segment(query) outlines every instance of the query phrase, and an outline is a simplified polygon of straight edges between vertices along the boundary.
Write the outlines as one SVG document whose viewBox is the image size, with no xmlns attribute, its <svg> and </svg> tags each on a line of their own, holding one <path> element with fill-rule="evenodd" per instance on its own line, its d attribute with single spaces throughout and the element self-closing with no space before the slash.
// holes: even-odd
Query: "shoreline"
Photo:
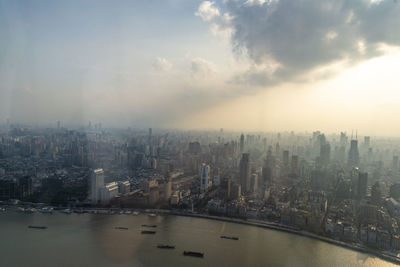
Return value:
<svg viewBox="0 0 400 267">
<path fill-rule="evenodd" d="M 220 221 L 240 224 L 284 232 L 314 239 L 344 248 L 374 256 L 386 261 L 399 265 L 400 265 L 400 258 L 392 255 L 356 244 L 352 244 L 326 237 L 311 233 L 291 226 L 287 226 L 277 223 L 252 219 L 246 220 L 242 219 L 196 213 L 182 212 L 171 210 L 147 209 L 128 209 L 132 211 L 139 211 L 140 213 L 147 214 L 154 213 L 158 215 L 168 215 L 189 217 Z M 96 211 L 94 214 L 115 215 L 120 213 L 96 213 L 100 210 L 112 210 L 116 211 L 124 209 L 121 209 L 90 208 L 92 209 L 81 209 L 84 213 L 93 214 L 93 212 L 91 211 Z M 63 209 L 59 207 L 55 209 L 62 215 L 61 209 Z M 75 211 L 75 209 L 71 209 L 71 213 Z M 17 212 L 19 211 L 15 210 L 13 211 Z"/>
<path fill-rule="evenodd" d="M 232 218 L 226 217 L 222 217 L 203 214 L 180 213 L 171 211 L 169 212 L 164 212 L 164 213 L 177 216 L 181 216 L 199 218 L 235 223 L 251 226 L 274 230 L 280 231 L 284 232 L 314 239 L 334 245 L 339 246 L 344 248 L 374 256 L 387 261 L 395 264 L 400 265 L 400 258 L 378 251 L 365 247 L 360 246 L 355 244 L 351 244 L 337 240 L 321 236 L 305 231 L 296 229 L 289 226 L 278 225 L 278 224 L 255 220 L 246 221 L 246 220 Z"/>
</svg>

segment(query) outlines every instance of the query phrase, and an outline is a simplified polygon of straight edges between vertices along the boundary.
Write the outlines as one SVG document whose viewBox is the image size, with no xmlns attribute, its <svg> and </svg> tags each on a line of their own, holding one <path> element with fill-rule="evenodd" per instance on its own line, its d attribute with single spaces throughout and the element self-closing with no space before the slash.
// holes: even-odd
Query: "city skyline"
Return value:
<svg viewBox="0 0 400 267">
<path fill-rule="evenodd" d="M 398 2 L 389 0 L 325 1 L 321 2 L 305 1 L 300 5 L 289 1 L 170 1 L 88 1 L 84 3 L 72 1 L 0 1 L 0 33 L 5 37 L 0 45 L 0 120 L 31 124 L 48 125 L 60 120 L 65 125 L 81 125 L 91 121 L 100 121 L 109 127 L 129 126 L 192 129 L 225 129 L 249 131 L 312 131 L 317 128 L 325 132 L 339 132 L 344 129 L 352 129 L 372 135 L 393 136 L 400 134 L 400 127 L 391 119 L 400 109 L 397 104 L 399 77 L 396 65 L 400 58 L 397 28 L 400 19 Z"/>
</svg>

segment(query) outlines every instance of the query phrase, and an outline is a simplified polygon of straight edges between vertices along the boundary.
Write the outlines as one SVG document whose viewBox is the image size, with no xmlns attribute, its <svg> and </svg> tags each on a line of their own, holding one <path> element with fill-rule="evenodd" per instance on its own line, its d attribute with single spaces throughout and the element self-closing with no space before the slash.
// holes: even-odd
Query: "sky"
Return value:
<svg viewBox="0 0 400 267">
<path fill-rule="evenodd" d="M 0 0 L 0 123 L 9 119 L 13 122 L 54 126 L 59 119 L 64 126 L 101 122 L 105 127 L 151 127 L 197 129 L 225 129 L 247 131 L 314 131 L 335 132 L 357 130 L 362 134 L 400 136 L 400 124 L 396 122 L 400 109 L 400 3 L 394 0 L 224 0 L 208 1 L 176 0 L 122 1 L 96 0 L 78 1 L 44 0 L 18 1 Z"/>
</svg>

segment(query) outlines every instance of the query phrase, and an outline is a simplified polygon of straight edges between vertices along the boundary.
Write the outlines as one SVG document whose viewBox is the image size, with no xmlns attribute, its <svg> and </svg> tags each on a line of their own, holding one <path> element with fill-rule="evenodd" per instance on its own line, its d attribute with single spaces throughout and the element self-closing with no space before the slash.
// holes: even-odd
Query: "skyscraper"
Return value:
<svg viewBox="0 0 400 267">
<path fill-rule="evenodd" d="M 244 136 L 245 135 L 241 134 L 240 139 L 240 153 L 243 153 L 244 149 Z"/>
<path fill-rule="evenodd" d="M 396 171 L 397 170 L 398 170 L 399 161 L 399 157 L 397 156 L 393 156 L 393 158 L 392 169 Z"/>
<path fill-rule="evenodd" d="M 364 145 L 368 148 L 370 145 L 370 136 L 365 136 L 364 139 Z"/>
<path fill-rule="evenodd" d="M 330 145 L 329 143 L 325 143 L 321 145 L 320 150 L 320 161 L 321 165 L 325 166 L 329 164 L 330 160 Z"/>
<path fill-rule="evenodd" d="M 101 189 L 104 185 L 104 173 L 103 169 L 96 169 L 91 173 L 90 180 L 90 199 L 93 204 L 97 204 L 100 199 L 100 191 Z"/>
<path fill-rule="evenodd" d="M 258 188 L 258 182 L 259 184 L 258 177 L 259 179 L 258 174 L 254 173 L 251 176 L 251 178 L 250 191 L 254 193 L 257 192 Z"/>
<path fill-rule="evenodd" d="M 209 186 L 210 174 L 210 166 L 205 164 L 206 163 L 202 163 L 202 164 L 199 169 L 199 170 L 200 188 L 202 192 L 206 191 L 207 190 Z"/>
<path fill-rule="evenodd" d="M 367 191 L 368 173 L 361 173 L 361 172 L 359 173 L 358 182 L 357 195 L 359 199 L 365 198 Z"/>
<path fill-rule="evenodd" d="M 291 164 L 291 173 L 293 174 L 297 174 L 298 164 L 298 156 L 296 155 L 292 155 Z"/>
<path fill-rule="evenodd" d="M 289 152 L 288 150 L 284 150 L 283 153 L 283 163 L 285 167 L 286 165 L 286 168 L 289 164 Z"/>
<path fill-rule="evenodd" d="M 360 162 L 359 161 L 358 141 L 356 140 L 351 140 L 351 144 L 348 157 L 348 166 L 351 167 L 356 167 L 358 166 Z"/>
<path fill-rule="evenodd" d="M 239 168 L 239 175 L 241 187 L 243 192 L 247 192 L 250 191 L 250 175 L 251 171 L 250 160 L 250 155 L 247 153 L 243 153 L 240 161 Z"/>
</svg>

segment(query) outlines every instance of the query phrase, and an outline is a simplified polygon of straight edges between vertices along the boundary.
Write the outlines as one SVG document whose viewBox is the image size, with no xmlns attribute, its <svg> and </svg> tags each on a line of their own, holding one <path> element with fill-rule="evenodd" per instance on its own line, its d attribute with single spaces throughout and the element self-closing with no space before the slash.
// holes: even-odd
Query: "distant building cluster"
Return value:
<svg viewBox="0 0 400 267">
<path fill-rule="evenodd" d="M 54 128 L 39 129 L 9 124 L 0 128 L 0 201 L 16 200 L 70 207 L 129 207 L 170 209 L 265 221 L 307 231 L 346 242 L 356 243 L 376 249 L 400 251 L 400 168 L 399 163 L 400 143 L 397 139 L 360 137 L 357 133 L 349 136 L 345 133 L 326 135 L 318 131 L 311 133 L 240 133 L 223 130 L 215 131 L 180 131 L 128 129 L 104 129 L 99 122 L 79 130 L 64 129 L 59 121 Z"/>
</svg>

